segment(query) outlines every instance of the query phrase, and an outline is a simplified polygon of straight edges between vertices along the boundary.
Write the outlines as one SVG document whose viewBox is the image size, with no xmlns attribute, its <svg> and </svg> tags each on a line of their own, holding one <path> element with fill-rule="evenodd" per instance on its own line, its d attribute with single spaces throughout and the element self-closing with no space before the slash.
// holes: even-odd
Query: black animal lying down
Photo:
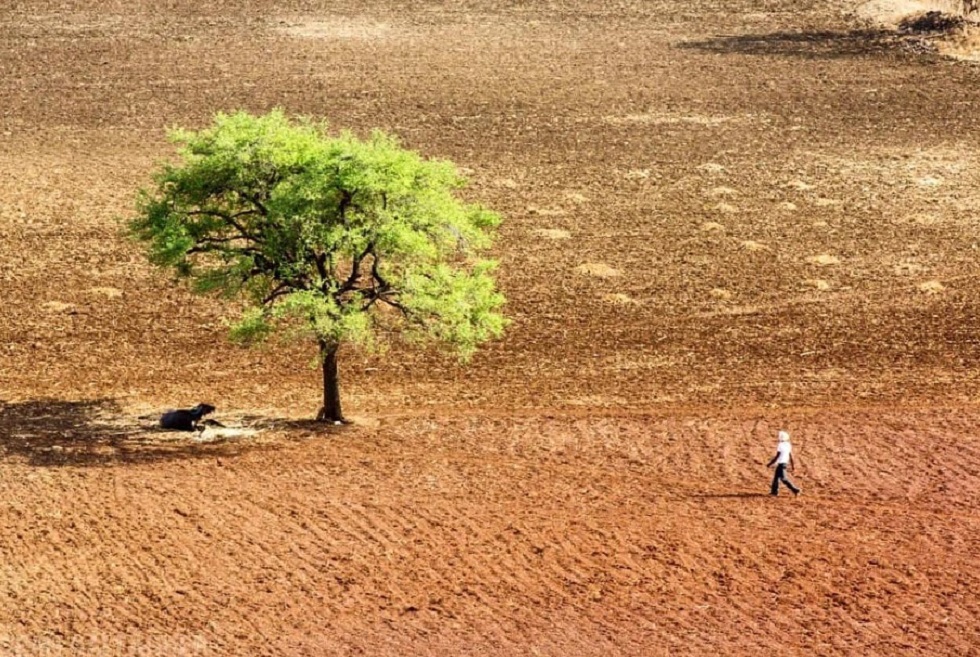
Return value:
<svg viewBox="0 0 980 657">
<path fill-rule="evenodd" d="M 214 412 L 216 410 L 214 406 L 202 403 L 190 409 L 185 409 L 169 410 L 162 415 L 160 422 L 162 428 L 167 429 L 186 431 L 192 431 L 203 429 L 203 424 L 199 427 L 198 425 L 204 416 Z"/>
</svg>

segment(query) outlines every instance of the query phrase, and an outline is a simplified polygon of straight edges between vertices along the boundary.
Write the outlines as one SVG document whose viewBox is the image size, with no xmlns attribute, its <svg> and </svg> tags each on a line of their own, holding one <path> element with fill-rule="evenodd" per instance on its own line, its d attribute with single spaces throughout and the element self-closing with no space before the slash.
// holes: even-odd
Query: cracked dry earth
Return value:
<svg viewBox="0 0 980 657">
<path fill-rule="evenodd" d="M 854 7 L 843 2 L 563 2 L 559 3 L 274 1 L 133 3 L 29 0 L 0 8 L 0 655 L 758 655 L 971 655 L 979 650 L 980 375 L 980 169 L 978 165 L 980 68 L 912 49 L 847 17 Z M 149 267 L 118 229 L 154 165 L 172 155 L 165 128 L 202 125 L 218 110 L 278 107 L 361 131 L 382 126 L 425 155 L 450 158 L 470 173 L 467 195 L 505 214 L 496 253 L 512 324 L 505 339 L 486 347 L 469 366 L 396 345 L 385 357 L 347 351 L 340 364 L 351 427 L 324 429 L 306 420 L 316 410 L 318 381 L 304 344 L 249 352 L 225 343 L 222 302 L 194 297 Z M 151 430 L 142 416 L 203 400 L 219 407 L 218 418 L 253 430 L 223 439 L 188 440 Z M 779 427 L 793 433 L 802 497 L 767 497 L 769 459 Z"/>
</svg>

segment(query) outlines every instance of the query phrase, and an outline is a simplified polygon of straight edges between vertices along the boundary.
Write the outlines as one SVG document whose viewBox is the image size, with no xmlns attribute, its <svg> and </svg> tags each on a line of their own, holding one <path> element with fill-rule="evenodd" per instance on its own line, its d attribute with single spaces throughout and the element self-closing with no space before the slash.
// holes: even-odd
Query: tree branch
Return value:
<svg viewBox="0 0 980 657">
<path fill-rule="evenodd" d="M 212 244 L 198 244 L 188 250 L 186 254 L 203 253 L 209 253 L 221 250 L 228 252 L 233 252 L 255 256 L 259 258 L 263 258 L 261 251 L 254 247 L 246 246 L 239 246 L 227 249 L 221 249 L 220 245 Z M 227 241 L 232 241 L 236 239 L 243 239 L 237 236 Z M 213 239 L 211 238 L 203 238 L 206 239 Z"/>
<path fill-rule="evenodd" d="M 258 214 L 257 210 L 246 210 L 232 214 L 227 213 L 212 209 L 202 209 L 198 210 L 189 210 L 183 213 L 189 216 L 205 215 L 212 216 L 227 220 L 232 220 L 251 214 Z"/>
<path fill-rule="evenodd" d="M 217 210 L 208 210 L 202 209 L 184 212 L 188 216 L 209 216 L 224 220 L 237 230 L 242 238 L 258 243 L 262 243 L 262 240 L 249 233 L 239 221 L 236 221 L 241 217 L 259 213 L 255 210 L 247 210 L 232 214 L 221 212 Z"/>
<path fill-rule="evenodd" d="M 380 284 L 382 292 L 391 289 L 390 285 L 381 275 L 379 271 L 379 266 L 380 258 L 374 250 L 372 245 L 371 253 L 374 257 L 372 264 L 372 270 L 371 268 L 372 277 Z"/>
<path fill-rule="evenodd" d="M 198 252 L 204 252 L 221 249 L 222 245 L 226 245 L 237 240 L 245 239 L 239 235 L 234 235 L 229 237 L 204 237 L 198 238 L 196 245 L 187 253 Z M 234 250 L 243 250 L 250 247 L 242 246 Z M 215 249 L 208 249 L 209 245 L 217 248 Z"/>
<path fill-rule="evenodd" d="M 244 198 L 255 206 L 259 214 L 265 217 L 269 214 L 268 210 L 261 200 L 258 194 L 250 194 L 239 191 L 238 193 Z"/>
<path fill-rule="evenodd" d="M 347 190 L 341 190 L 341 198 L 338 209 L 338 212 L 342 223 L 346 226 L 347 222 L 346 211 L 352 204 L 354 195 L 358 192 L 356 190 L 348 192 Z"/>
<path fill-rule="evenodd" d="M 361 308 L 362 312 L 368 310 L 377 302 L 381 302 L 400 311 L 405 318 L 422 324 L 421 319 L 402 304 L 390 296 L 392 292 L 390 288 L 382 289 L 375 287 L 368 288 L 354 289 L 353 291 L 366 297 L 367 303 Z"/>
<path fill-rule="evenodd" d="M 326 263 L 327 253 L 323 253 L 321 254 L 314 254 L 314 261 L 316 265 L 318 273 L 322 281 L 326 282 L 329 278 Z"/>
<path fill-rule="evenodd" d="M 263 305 L 267 305 L 277 298 L 294 291 L 291 282 L 281 282 L 278 286 L 263 299 L 261 303 Z"/>
<path fill-rule="evenodd" d="M 369 254 L 373 252 L 374 247 L 374 243 L 370 242 L 361 254 L 355 256 L 352 265 L 352 269 L 348 278 L 338 290 L 336 294 L 337 297 L 349 291 L 353 290 L 356 283 L 360 276 L 360 267 L 364 258 Z"/>
<path fill-rule="evenodd" d="M 227 221 L 237 230 L 238 230 L 242 237 L 248 240 L 261 244 L 263 241 L 250 234 L 236 219 L 247 214 L 254 214 L 254 211 L 247 211 L 249 212 L 239 213 L 235 215 L 227 217 Z"/>
</svg>

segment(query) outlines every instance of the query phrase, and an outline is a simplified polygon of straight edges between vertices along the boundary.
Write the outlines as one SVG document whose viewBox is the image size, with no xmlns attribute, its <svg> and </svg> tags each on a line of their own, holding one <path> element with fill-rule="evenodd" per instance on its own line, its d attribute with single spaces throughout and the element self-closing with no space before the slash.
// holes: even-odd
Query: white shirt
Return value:
<svg viewBox="0 0 980 657">
<path fill-rule="evenodd" d="M 789 441 L 777 443 L 777 465 L 788 465 L 790 462 L 790 457 L 792 449 L 792 446 Z"/>
</svg>

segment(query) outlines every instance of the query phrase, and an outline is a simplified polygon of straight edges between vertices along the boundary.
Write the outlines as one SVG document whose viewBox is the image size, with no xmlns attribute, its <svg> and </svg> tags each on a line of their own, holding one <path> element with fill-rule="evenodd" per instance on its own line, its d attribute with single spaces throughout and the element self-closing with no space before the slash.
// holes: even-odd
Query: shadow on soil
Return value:
<svg viewBox="0 0 980 657">
<path fill-rule="evenodd" d="M 871 56 L 900 51 L 901 43 L 894 33 L 883 31 L 856 30 L 852 31 L 781 32 L 766 34 L 722 36 L 679 44 L 680 48 L 723 54 L 767 55 L 813 59 L 826 59 Z"/>
<path fill-rule="evenodd" d="M 691 497 L 699 499 L 727 499 L 750 498 L 754 498 L 769 497 L 769 493 L 745 492 L 739 493 L 704 494 L 691 495 Z"/>
<path fill-rule="evenodd" d="M 36 466 L 103 466 L 171 461 L 175 460 L 235 456 L 261 446 L 249 439 L 222 439 L 206 442 L 198 441 L 196 433 L 167 431 L 155 428 L 153 419 L 144 421 L 125 415 L 115 401 L 104 399 L 88 401 L 36 400 L 14 403 L 0 401 L 0 457 L 19 456 Z M 307 436 L 331 433 L 341 428 L 324 427 L 321 423 L 250 417 L 245 419 L 251 429 L 262 431 L 274 429 Z"/>
</svg>

